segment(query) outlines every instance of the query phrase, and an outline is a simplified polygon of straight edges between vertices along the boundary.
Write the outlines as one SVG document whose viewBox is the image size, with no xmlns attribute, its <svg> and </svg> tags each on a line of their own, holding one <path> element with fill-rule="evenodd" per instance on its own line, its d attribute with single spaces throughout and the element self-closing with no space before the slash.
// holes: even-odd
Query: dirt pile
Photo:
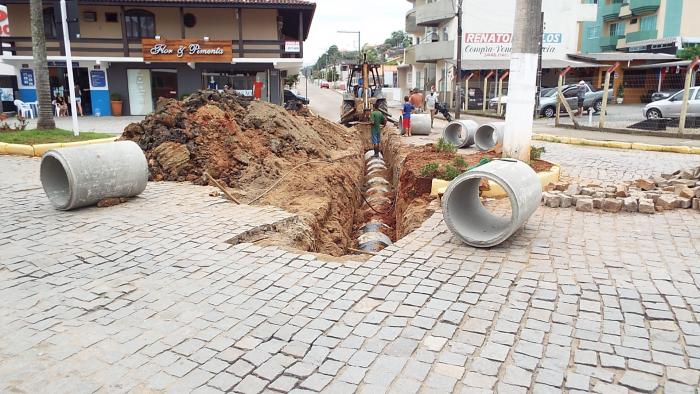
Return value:
<svg viewBox="0 0 700 394">
<path fill-rule="evenodd" d="M 256 203 L 271 204 L 300 215 L 304 229 L 289 229 L 293 235 L 292 246 L 315 252 L 342 255 L 352 240 L 352 220 L 359 193 L 353 183 L 362 177 L 361 142 L 352 131 L 304 111 L 291 112 L 270 103 L 255 101 L 233 94 L 208 90 L 194 93 L 182 101 L 170 99 L 159 100 L 155 111 L 141 122 L 128 125 L 121 138 L 135 141 L 143 149 L 148 160 L 152 180 L 189 181 L 201 185 L 208 184 L 207 172 L 215 179 L 229 187 L 244 204 L 275 187 Z"/>
<path fill-rule="evenodd" d="M 230 187 L 247 189 L 265 186 L 278 177 L 288 168 L 307 160 L 332 158 L 334 152 L 348 147 L 348 131 L 314 116 L 299 116 L 291 114 L 280 107 L 269 103 L 251 100 L 232 93 L 222 93 L 215 91 L 199 91 L 180 101 L 172 99 L 159 100 L 156 110 L 143 121 L 126 126 L 122 139 L 134 140 L 146 153 L 153 180 L 191 181 L 197 184 L 206 184 L 205 171 Z"/>
</svg>

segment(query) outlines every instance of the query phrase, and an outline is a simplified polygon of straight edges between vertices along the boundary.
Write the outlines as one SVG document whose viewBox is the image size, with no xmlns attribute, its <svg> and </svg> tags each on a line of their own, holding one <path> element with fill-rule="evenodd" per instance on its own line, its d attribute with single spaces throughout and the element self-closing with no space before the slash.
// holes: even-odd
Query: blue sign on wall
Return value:
<svg viewBox="0 0 700 394">
<path fill-rule="evenodd" d="M 103 70 L 91 70 L 90 73 L 91 86 L 94 88 L 102 88 L 106 87 L 106 78 L 105 71 Z"/>
<path fill-rule="evenodd" d="M 35 85 L 34 77 L 34 73 L 32 69 L 20 69 L 20 73 L 21 83 L 23 87 L 34 87 Z"/>
</svg>

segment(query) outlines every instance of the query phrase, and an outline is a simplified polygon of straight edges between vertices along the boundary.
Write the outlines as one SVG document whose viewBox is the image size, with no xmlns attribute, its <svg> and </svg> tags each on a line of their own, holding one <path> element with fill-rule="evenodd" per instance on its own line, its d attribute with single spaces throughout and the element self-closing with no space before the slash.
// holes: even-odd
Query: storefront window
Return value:
<svg viewBox="0 0 700 394">
<path fill-rule="evenodd" d="M 125 13 L 125 21 L 127 37 L 136 39 L 143 38 L 150 38 L 155 37 L 155 19 L 154 14 L 143 10 L 130 10 Z"/>
</svg>

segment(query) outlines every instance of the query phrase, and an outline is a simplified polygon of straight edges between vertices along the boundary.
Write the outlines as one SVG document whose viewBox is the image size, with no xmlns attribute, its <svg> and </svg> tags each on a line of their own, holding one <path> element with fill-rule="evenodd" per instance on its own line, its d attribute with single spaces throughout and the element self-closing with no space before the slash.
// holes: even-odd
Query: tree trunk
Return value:
<svg viewBox="0 0 700 394">
<path fill-rule="evenodd" d="M 51 97 L 48 68 L 46 50 L 46 41 L 44 29 L 43 10 L 42 0 L 30 0 L 31 26 L 34 69 L 37 94 L 38 108 L 38 114 L 37 129 L 55 129 L 55 124 L 53 116 L 53 106 L 51 102 Z"/>
<path fill-rule="evenodd" d="M 508 95 L 508 102 L 506 116 L 503 155 L 529 163 L 530 159 L 531 140 L 533 131 L 533 115 L 537 94 L 536 81 L 538 66 L 539 38 L 539 27 L 537 22 L 541 19 L 542 0 L 516 0 L 516 9 L 513 32 Z"/>
</svg>

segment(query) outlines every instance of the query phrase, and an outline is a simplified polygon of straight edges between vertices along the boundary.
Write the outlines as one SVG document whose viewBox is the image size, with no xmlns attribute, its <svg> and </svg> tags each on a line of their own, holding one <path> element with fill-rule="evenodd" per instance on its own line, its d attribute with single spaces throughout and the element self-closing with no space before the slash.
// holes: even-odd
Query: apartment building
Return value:
<svg viewBox="0 0 700 394">
<path fill-rule="evenodd" d="M 90 114 L 110 115 L 109 97 L 112 92 L 122 95 L 124 114 L 139 115 L 150 113 L 159 97 L 180 97 L 202 88 L 222 88 L 226 85 L 244 94 L 251 94 L 255 83 L 262 83 L 262 99 L 278 104 L 282 102 L 283 81 L 287 74 L 297 73 L 302 65 L 304 42 L 308 36 L 316 5 L 312 2 L 301 0 L 75 0 L 69 2 L 69 28 L 75 81 L 83 91 L 83 108 Z M 20 100 L 31 102 L 36 99 L 31 41 L 29 0 L 5 0 L 9 22 L 9 33 L 0 38 L 2 49 L 2 62 L 15 66 Z M 66 95 L 68 89 L 66 61 L 59 2 L 44 0 L 44 21 L 51 88 L 53 96 Z"/>
<path fill-rule="evenodd" d="M 462 77 L 470 79 L 463 89 L 480 88 L 485 78 L 497 78 L 506 72 L 510 65 L 511 46 L 516 0 L 500 0 L 497 5 L 485 0 L 464 0 L 462 12 L 463 37 L 457 37 L 457 17 L 456 0 L 408 0 L 414 7 L 407 13 L 405 30 L 413 36 L 415 45 L 405 51 L 404 63 L 399 70 L 399 79 L 403 92 L 413 88 L 428 90 L 434 86 L 439 93 L 441 102 L 454 103 L 456 56 L 462 57 Z M 576 53 L 584 21 L 595 21 L 596 11 L 595 5 L 581 3 L 581 0 L 543 0 L 544 25 L 543 42 L 543 69 L 547 70 L 544 77 L 556 80 L 555 73 L 568 66 L 579 68 L 589 67 L 594 68 L 600 65 L 573 60 L 568 57 L 568 53 Z M 457 54 L 457 42 L 462 39 L 462 54 Z M 493 83 L 492 95 L 497 94 Z"/>
<path fill-rule="evenodd" d="M 700 1 L 696 0 L 584 0 L 597 6 L 597 17 L 595 22 L 584 23 L 584 35 L 581 42 L 581 53 L 587 53 L 606 52 L 610 51 L 663 53 L 674 54 L 684 45 L 700 43 L 700 25 L 697 20 L 700 15 Z"/>
</svg>

